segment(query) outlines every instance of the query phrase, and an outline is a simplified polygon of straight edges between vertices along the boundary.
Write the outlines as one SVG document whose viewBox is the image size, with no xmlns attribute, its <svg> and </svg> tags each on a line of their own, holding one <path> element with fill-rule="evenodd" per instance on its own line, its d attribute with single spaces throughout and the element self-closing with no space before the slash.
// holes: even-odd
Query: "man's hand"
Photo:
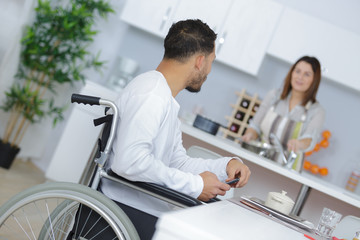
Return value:
<svg viewBox="0 0 360 240">
<path fill-rule="evenodd" d="M 199 200 L 204 201 L 208 201 L 212 198 L 217 197 L 215 196 L 220 195 L 224 196 L 226 192 L 226 191 L 230 190 L 230 186 L 229 185 L 218 180 L 217 176 L 215 174 L 208 171 L 203 172 L 199 175 L 202 177 L 204 183 L 204 187 L 202 192 L 198 198 Z"/>
<path fill-rule="evenodd" d="M 251 173 L 249 169 L 245 164 L 240 161 L 236 159 L 231 159 L 227 165 L 226 170 L 228 177 L 227 181 L 233 180 L 235 178 L 240 178 L 239 182 L 231 186 L 237 188 L 242 187 L 247 183 Z"/>
</svg>

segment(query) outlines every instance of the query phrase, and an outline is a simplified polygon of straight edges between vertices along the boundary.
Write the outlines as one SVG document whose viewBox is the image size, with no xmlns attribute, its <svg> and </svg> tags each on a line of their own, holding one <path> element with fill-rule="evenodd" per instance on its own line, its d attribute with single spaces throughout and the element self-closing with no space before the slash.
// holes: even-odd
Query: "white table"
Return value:
<svg viewBox="0 0 360 240">
<path fill-rule="evenodd" d="M 230 153 L 240 157 L 245 160 L 249 161 L 259 166 L 267 169 L 275 173 L 283 176 L 302 184 L 302 187 L 297 198 L 296 203 L 297 211 L 304 204 L 308 190 L 312 188 L 346 203 L 356 207 L 360 209 L 360 196 L 347 191 L 343 188 L 327 182 L 317 177 L 305 172 L 299 173 L 295 171 L 287 169 L 272 161 L 240 147 L 239 144 L 224 138 L 212 135 L 194 127 L 184 122 L 181 127 L 182 132 L 193 137 L 211 145 L 224 150 Z M 298 214 L 300 212 L 293 212 L 294 214 Z"/>
<path fill-rule="evenodd" d="M 221 240 L 219 239 L 227 240 L 231 239 L 262 240 L 276 239 L 277 240 L 307 240 L 303 233 L 282 223 L 255 211 L 238 205 L 230 201 L 226 200 L 205 205 L 184 209 L 163 214 L 160 218 L 156 226 L 156 231 L 153 240 L 188 240 L 192 239 L 201 240 Z M 306 233 L 310 235 L 314 237 L 312 233 Z"/>
</svg>

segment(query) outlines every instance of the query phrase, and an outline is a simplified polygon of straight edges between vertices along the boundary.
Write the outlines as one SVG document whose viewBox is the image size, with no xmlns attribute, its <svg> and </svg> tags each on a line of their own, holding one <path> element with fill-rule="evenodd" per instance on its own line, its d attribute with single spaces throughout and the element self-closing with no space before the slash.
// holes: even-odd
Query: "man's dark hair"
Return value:
<svg viewBox="0 0 360 240">
<path fill-rule="evenodd" d="M 214 50 L 214 46 L 217 35 L 214 32 L 208 25 L 200 20 L 196 19 L 197 20 L 188 20 L 180 21 L 172 25 L 164 41 L 164 47 L 165 49 L 164 58 L 170 59 L 174 59 L 182 62 L 192 55 L 196 53 L 201 53 L 207 56 Z"/>
</svg>

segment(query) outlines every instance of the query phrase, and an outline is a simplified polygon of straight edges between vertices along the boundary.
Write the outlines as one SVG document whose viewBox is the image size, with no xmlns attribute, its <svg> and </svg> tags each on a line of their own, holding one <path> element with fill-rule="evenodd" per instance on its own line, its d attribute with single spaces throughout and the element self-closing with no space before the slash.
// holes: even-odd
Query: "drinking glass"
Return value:
<svg viewBox="0 0 360 240">
<path fill-rule="evenodd" d="M 318 225 L 316 229 L 316 234 L 326 238 L 330 238 L 336 226 L 339 222 L 342 216 L 340 213 L 338 213 L 335 211 L 325 207 L 322 212 Z"/>
</svg>

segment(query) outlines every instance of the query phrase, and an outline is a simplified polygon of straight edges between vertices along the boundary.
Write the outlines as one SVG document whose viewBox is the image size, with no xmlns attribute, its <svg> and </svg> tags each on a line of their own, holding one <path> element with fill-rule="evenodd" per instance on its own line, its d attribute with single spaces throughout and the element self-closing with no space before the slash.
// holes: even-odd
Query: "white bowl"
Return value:
<svg viewBox="0 0 360 240">
<path fill-rule="evenodd" d="M 282 193 L 274 192 L 269 192 L 267 198 L 265 202 L 265 206 L 266 206 L 273 209 L 278 211 L 286 215 L 289 215 L 294 205 L 294 201 L 285 194 L 288 192 L 282 191 Z"/>
</svg>

